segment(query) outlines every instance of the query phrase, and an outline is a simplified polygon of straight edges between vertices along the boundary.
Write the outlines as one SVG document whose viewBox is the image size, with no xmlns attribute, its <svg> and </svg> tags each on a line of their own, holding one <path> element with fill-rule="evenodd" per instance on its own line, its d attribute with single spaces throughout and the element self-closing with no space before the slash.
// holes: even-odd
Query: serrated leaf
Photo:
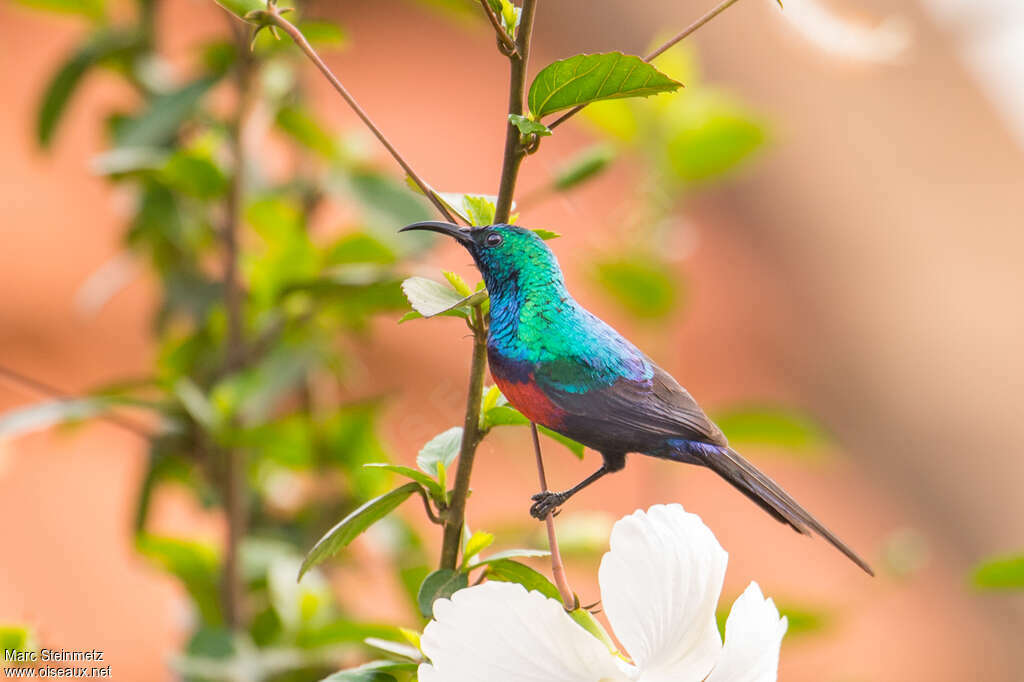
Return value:
<svg viewBox="0 0 1024 682">
<path fill-rule="evenodd" d="M 552 231 L 538 228 L 531 230 L 534 232 L 543 240 L 547 241 L 548 240 L 559 238 L 562 234 Z"/>
<path fill-rule="evenodd" d="M 470 224 L 474 226 L 482 226 L 494 224 L 495 208 L 495 201 L 488 197 L 480 195 L 471 195 L 467 194 L 463 196 L 463 202 Z"/>
<path fill-rule="evenodd" d="M 494 542 L 495 536 L 491 533 L 480 531 L 476 531 L 469 539 L 466 544 L 463 554 L 463 562 L 467 562 L 489 546 Z"/>
<path fill-rule="evenodd" d="M 352 512 L 325 534 L 314 546 L 306 556 L 299 571 L 299 580 L 311 568 L 321 563 L 349 544 L 369 527 L 389 514 L 410 496 L 421 490 L 420 483 L 410 482 L 378 497 L 368 501 Z"/>
<path fill-rule="evenodd" d="M 429 475 L 437 477 L 439 473 L 439 465 L 443 466 L 446 471 L 459 453 L 464 428 L 456 426 L 445 431 L 428 441 L 419 452 L 417 458 L 417 465 Z"/>
<path fill-rule="evenodd" d="M 973 582 L 977 587 L 996 590 L 1024 590 L 1024 554 L 1019 554 L 991 559 L 977 566 L 973 575 Z"/>
<path fill-rule="evenodd" d="M 464 573 L 448 569 L 440 569 L 429 574 L 423 582 L 418 593 L 417 600 L 421 614 L 426 618 L 433 618 L 432 606 L 435 600 L 441 598 L 450 598 L 456 591 L 468 587 L 468 576 Z"/>
<path fill-rule="evenodd" d="M 47 86 L 41 99 L 36 116 L 36 135 L 38 144 L 45 149 L 50 145 L 59 122 L 67 108 L 68 103 L 85 74 L 93 67 L 108 59 L 135 48 L 140 45 L 140 35 L 134 31 L 123 31 L 105 30 L 97 33 L 71 54 L 59 68 Z M 56 4 L 78 5 L 70 1 Z"/>
<path fill-rule="evenodd" d="M 411 277 L 402 282 L 401 288 L 404 294 L 415 311 L 425 318 L 441 315 L 448 315 L 464 317 L 468 316 L 472 307 L 486 300 L 487 295 L 486 291 L 479 291 L 465 297 L 460 296 L 457 291 L 436 281 L 421 277 Z"/>
<path fill-rule="evenodd" d="M 631 97 L 644 97 L 678 89 L 681 85 L 638 57 L 617 52 L 599 54 L 583 54 L 557 61 L 547 66 L 538 73 L 530 87 L 528 98 L 529 109 L 533 118 L 538 120 L 545 115 L 595 101 Z"/>
<path fill-rule="evenodd" d="M 442 273 L 445 278 L 458 294 L 464 297 L 469 296 L 474 292 L 459 274 L 449 271 L 443 271 Z"/>
<path fill-rule="evenodd" d="M 520 132 L 523 136 L 534 134 L 541 136 L 551 136 L 552 130 L 542 123 L 525 116 L 517 114 L 509 114 L 508 119 Z"/>
<path fill-rule="evenodd" d="M 380 469 L 399 474 L 419 483 L 425 487 L 432 498 L 438 500 L 442 499 L 442 495 L 443 491 L 438 482 L 426 474 L 410 467 L 386 463 L 369 463 L 362 465 L 366 468 L 371 468 Z"/>
<path fill-rule="evenodd" d="M 487 565 L 487 579 L 499 581 L 517 583 L 524 586 L 528 591 L 537 591 L 547 597 L 561 602 L 561 597 L 557 587 L 542 574 L 526 565 L 510 559 L 502 559 L 494 561 L 490 561 Z"/>
<path fill-rule="evenodd" d="M 557 191 L 565 191 L 594 177 L 606 169 L 616 156 L 615 148 L 606 144 L 596 144 L 587 148 L 569 160 L 556 171 L 553 185 Z"/>
<path fill-rule="evenodd" d="M 732 443 L 779 447 L 790 450 L 810 450 L 825 444 L 828 440 L 822 429 L 807 415 L 786 408 L 769 406 L 746 406 L 731 409 L 715 414 L 714 419 Z"/>
</svg>

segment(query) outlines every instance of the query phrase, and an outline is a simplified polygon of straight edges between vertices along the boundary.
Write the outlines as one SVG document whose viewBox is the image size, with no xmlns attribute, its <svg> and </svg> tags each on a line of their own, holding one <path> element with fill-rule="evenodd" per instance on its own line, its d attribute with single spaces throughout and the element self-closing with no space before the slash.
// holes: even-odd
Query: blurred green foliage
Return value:
<svg viewBox="0 0 1024 682">
<path fill-rule="evenodd" d="M 135 0 L 112 19 L 104 0 L 19 0 L 24 5 L 81 16 L 89 28 L 41 92 L 35 134 L 41 148 L 60 141 L 61 125 L 81 85 L 101 71 L 126 83 L 136 94 L 136 106 L 102 113 L 109 148 L 92 161 L 92 169 L 135 199 L 124 229 L 124 249 L 152 273 L 160 288 L 152 329 L 158 354 L 151 375 L 72 399 L 49 401 L 0 416 L 0 436 L 100 416 L 123 421 L 125 409 L 147 414 L 132 425 L 150 444 L 135 515 L 135 548 L 151 563 L 180 582 L 193 607 L 192 634 L 175 667 L 185 680 L 315 680 L 328 674 L 357 650 L 392 656 L 326 679 L 389 682 L 414 675 L 419 633 L 353 618 L 317 567 L 369 530 L 406 596 L 410 623 L 431 615 L 433 601 L 480 579 L 514 581 L 558 600 L 558 588 L 524 561 L 547 555 L 536 549 L 505 549 L 484 557 L 496 535 L 464 527 L 459 566 L 431 572 L 423 537 L 392 511 L 417 496 L 434 523 L 450 502 L 449 479 L 465 433 L 456 425 L 424 444 L 415 468 L 392 464 L 376 430 L 381 400 L 346 400 L 349 358 L 338 339 L 364 339 L 373 316 L 409 310 L 400 321 L 445 316 L 485 326 L 489 303 L 482 282 L 472 286 L 451 272 L 443 280 L 403 276 L 404 265 L 434 243 L 426 234 L 396 235 L 395 227 L 430 217 L 423 198 L 375 166 L 319 120 L 297 75 L 299 53 L 290 43 L 234 22 L 225 36 L 194 46 L 187 75 L 177 80 L 157 35 L 157 0 Z M 764 143 L 764 125 L 737 100 L 700 82 L 692 53 L 672 52 L 650 65 L 622 53 L 577 55 L 541 68 L 529 91 L 530 115 L 511 118 L 524 137 L 553 133 L 539 118 L 589 102 L 588 117 L 605 139 L 564 162 L 536 198 L 572 190 L 602 173 L 622 151 L 640 158 L 645 173 L 633 241 L 593 259 L 591 274 L 610 298 L 636 319 L 663 320 L 685 302 L 676 260 L 666 253 L 676 199 L 685 189 L 730 173 Z M 184 486 L 201 506 L 231 506 L 231 463 L 242 461 L 244 535 L 225 549 L 196 538 L 161 536 L 149 530 L 150 506 L 162 485 Z M 770 407 L 724 414 L 723 427 L 734 439 L 804 449 L 821 440 L 813 425 L 799 415 Z M 484 389 L 478 418 L 481 439 L 496 427 L 529 424 L 494 386 Z M 449 209 L 474 226 L 494 222 L 495 196 L 469 192 L 437 192 Z M 589 559 L 606 545 L 606 519 L 599 542 L 592 522 L 568 529 L 567 551 Z M 342 27 L 300 15 L 296 22 L 312 44 L 329 48 L 345 44 Z M 245 608 L 241 623 L 232 623 L 225 586 L 232 581 L 229 556 L 236 555 Z M 508 0 L 486 0 L 510 38 L 516 34 L 521 11 Z M 282 143 L 291 162 L 283 175 L 267 170 L 264 142 Z M 322 207 L 326 201 L 343 203 L 352 217 L 342 226 L 324 226 Z M 815 610 L 791 610 L 791 628 L 818 629 L 827 619 Z M 0 641 L 15 649 L 34 645 L 29 630 L 5 626 Z M 241 18 L 266 7 L 264 0 L 216 0 Z M 588 612 L 576 608 L 571 617 L 610 645 L 610 639 Z M 246 139 L 252 111 L 271 126 L 257 142 Z M 583 445 L 541 427 L 540 432 L 582 457 Z M 675 90 L 685 82 L 685 96 L 631 99 Z M 551 230 L 536 230 L 544 240 L 559 236 Z M 465 13 L 465 3 L 441 2 Z"/>
</svg>

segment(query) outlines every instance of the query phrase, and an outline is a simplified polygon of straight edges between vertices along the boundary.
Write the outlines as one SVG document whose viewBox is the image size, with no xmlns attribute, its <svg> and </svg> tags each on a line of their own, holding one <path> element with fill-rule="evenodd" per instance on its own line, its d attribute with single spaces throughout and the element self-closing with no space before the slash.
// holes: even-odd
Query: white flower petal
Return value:
<svg viewBox="0 0 1024 682">
<path fill-rule="evenodd" d="M 455 592 L 451 600 L 441 599 L 434 603 L 434 620 L 427 626 L 421 639 L 421 648 L 432 663 L 419 666 L 419 682 L 479 682 L 483 680 L 500 680 L 504 682 L 622 682 L 628 679 L 617 666 L 615 658 L 604 645 L 569 618 L 560 603 L 512 583 L 489 582 Z"/>
<path fill-rule="evenodd" d="M 706 682 L 776 682 L 780 645 L 787 628 L 787 618 L 781 617 L 772 599 L 765 599 L 757 583 L 753 581 L 734 604 L 726 623 L 725 643 L 718 662 Z"/>
<path fill-rule="evenodd" d="M 599 575 L 603 607 L 616 635 L 640 670 L 639 678 L 645 682 L 694 682 L 705 679 L 722 647 L 715 621 L 715 609 L 721 589 L 728 557 L 711 532 L 696 515 L 687 513 L 679 504 L 653 506 L 646 512 L 639 511 L 618 521 L 613 528 L 609 551 L 602 559 Z"/>
</svg>

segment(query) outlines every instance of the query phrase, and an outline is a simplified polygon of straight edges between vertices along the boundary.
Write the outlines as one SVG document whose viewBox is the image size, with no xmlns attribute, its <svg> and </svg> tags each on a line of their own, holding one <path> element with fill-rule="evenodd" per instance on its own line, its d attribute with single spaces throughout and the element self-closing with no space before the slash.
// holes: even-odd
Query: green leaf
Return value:
<svg viewBox="0 0 1024 682">
<path fill-rule="evenodd" d="M 631 97 L 644 97 L 678 89 L 681 85 L 638 57 L 617 52 L 598 54 L 581 54 L 552 63 L 539 72 L 530 87 L 528 101 L 531 117 L 536 120 L 548 114 L 595 101 Z"/>
<path fill-rule="evenodd" d="M 808 450 L 823 446 L 827 441 L 825 433 L 809 416 L 787 408 L 768 406 L 743 406 L 724 411 L 715 415 L 714 419 L 732 443 L 776 447 L 792 450 Z"/>
<path fill-rule="evenodd" d="M 525 136 L 533 134 L 540 136 L 549 136 L 553 133 L 550 128 L 544 124 L 522 115 L 516 114 L 509 114 L 508 118 L 511 124 L 518 128 L 521 134 Z"/>
<path fill-rule="evenodd" d="M 492 408 L 486 412 L 483 418 L 486 431 L 495 426 L 510 425 L 526 425 L 530 423 L 528 419 L 512 406 L 505 404 Z M 545 436 L 562 444 L 581 459 L 584 454 L 585 446 L 567 437 L 557 433 L 543 426 L 538 425 L 538 431 Z"/>
<path fill-rule="evenodd" d="M 692 182 L 713 179 L 732 169 L 762 145 L 766 138 L 763 128 L 743 106 L 729 97 L 713 91 L 702 90 L 683 99 L 667 114 L 669 135 L 664 147 L 670 171 L 681 180 Z"/>
<path fill-rule="evenodd" d="M 485 559 L 480 560 L 469 565 L 468 570 L 471 570 L 504 560 L 514 558 L 537 558 L 550 556 L 550 552 L 546 550 L 528 549 L 511 549 L 498 552 Z"/>
<path fill-rule="evenodd" d="M 60 13 L 77 14 L 93 20 L 103 19 L 106 14 L 106 0 L 17 0 L 18 4 L 36 9 Z"/>
<path fill-rule="evenodd" d="M 112 406 L 109 400 L 102 398 L 78 398 L 72 399 L 49 401 L 11 410 L 0 415 L 0 438 L 13 438 L 34 431 L 44 429 L 59 423 L 86 419 L 104 413 Z"/>
<path fill-rule="evenodd" d="M 446 471 L 458 455 L 460 450 L 463 433 L 463 427 L 456 426 L 445 431 L 431 439 L 419 452 L 417 458 L 417 465 L 425 472 L 435 477 L 439 475 L 438 464 L 442 465 Z"/>
<path fill-rule="evenodd" d="M 438 500 L 442 498 L 443 491 L 437 481 L 426 474 L 410 467 L 385 463 L 369 463 L 362 465 L 366 468 L 374 468 L 389 471 L 406 477 L 423 485 L 433 499 Z"/>
<path fill-rule="evenodd" d="M 95 34 L 69 56 L 59 68 L 47 86 L 39 105 L 36 120 L 36 135 L 38 144 L 44 148 L 49 147 L 59 122 L 72 96 L 85 74 L 93 67 L 109 59 L 136 48 L 140 45 L 140 36 L 136 31 L 104 30 Z M 77 0 L 55 1 L 51 3 L 41 2 L 46 4 L 74 6 L 103 5 L 99 0 L 92 2 L 81 2 Z"/>
<path fill-rule="evenodd" d="M 215 625 L 222 623 L 219 598 L 220 558 L 217 549 L 212 545 L 189 539 L 169 537 L 143 533 L 136 538 L 137 551 L 180 580 L 192 598 L 206 624 Z"/>
<path fill-rule="evenodd" d="M 118 130 L 115 139 L 119 147 L 159 147 L 169 142 L 176 134 L 182 123 L 190 117 L 217 79 L 209 77 L 202 77 L 174 91 L 159 95 L 151 100 L 147 109 L 137 117 L 128 119 Z"/>
<path fill-rule="evenodd" d="M 433 618 L 432 606 L 435 600 L 441 598 L 450 598 L 456 591 L 468 587 L 468 578 L 466 574 L 448 569 L 440 569 L 429 574 L 423 582 L 418 593 L 417 600 L 421 614 L 426 618 Z"/>
<path fill-rule="evenodd" d="M 460 275 L 454 272 L 446 271 L 441 272 L 445 278 L 460 296 L 466 297 L 471 295 L 473 291 Z"/>
<path fill-rule="evenodd" d="M 466 543 L 463 553 L 463 560 L 464 564 L 484 550 L 494 542 L 495 536 L 491 533 L 476 530 Z"/>
<path fill-rule="evenodd" d="M 419 661 L 423 658 L 419 650 L 413 647 L 408 644 L 375 637 L 370 637 L 363 640 L 367 645 L 398 657 L 409 659 L 412 661 Z"/>
<path fill-rule="evenodd" d="M 638 318 L 655 319 L 663 318 L 673 310 L 679 298 L 678 287 L 675 274 L 667 265 L 656 260 L 653 255 L 643 254 L 622 256 L 614 256 L 599 260 L 594 265 L 594 277 L 607 293 L 628 312 Z"/>
<path fill-rule="evenodd" d="M 533 230 L 541 239 L 546 241 L 552 239 L 559 238 L 562 234 L 552 231 L 538 228 Z"/>
<path fill-rule="evenodd" d="M 303 146 L 328 160 L 337 160 L 340 155 L 340 147 L 337 140 L 313 115 L 309 110 L 297 105 L 285 105 L 279 109 L 275 118 L 275 122 L 279 129 Z"/>
<path fill-rule="evenodd" d="M 266 0 L 215 0 L 215 2 L 241 19 L 245 19 L 248 14 L 259 11 L 266 10 L 267 6 Z"/>
<path fill-rule="evenodd" d="M 189 196 L 209 200 L 222 196 L 228 188 L 228 180 L 225 174 L 209 155 L 192 151 L 180 150 L 169 157 L 161 169 L 162 180 L 171 188 Z"/>
<path fill-rule="evenodd" d="M 568 613 L 573 620 L 605 645 L 611 653 L 617 654 L 618 650 L 610 636 L 593 614 L 584 608 L 577 608 Z"/>
<path fill-rule="evenodd" d="M 488 197 L 480 195 L 471 195 L 467 194 L 463 196 L 463 204 L 465 207 L 467 216 L 471 225 L 478 226 L 490 225 L 494 223 L 495 210 L 495 201 Z"/>
<path fill-rule="evenodd" d="M 478 291 L 464 298 L 452 288 L 433 280 L 421 277 L 411 277 L 402 282 L 402 290 L 413 309 L 423 317 L 428 318 L 440 315 L 467 317 L 470 313 L 471 308 L 487 299 L 487 291 Z"/>
<path fill-rule="evenodd" d="M 372 525 L 389 514 L 410 496 L 422 489 L 418 483 L 410 482 L 374 499 L 368 501 L 352 512 L 325 534 L 308 553 L 300 568 L 299 579 L 311 568 L 321 563 L 338 552 Z"/>
<path fill-rule="evenodd" d="M 326 48 L 337 48 L 345 45 L 347 38 L 345 31 L 335 23 L 323 20 L 304 20 L 298 23 L 298 27 L 307 40 L 315 47 Z"/>
<path fill-rule="evenodd" d="M 529 591 L 537 591 L 547 597 L 561 602 L 560 594 L 557 587 L 542 574 L 526 565 L 510 559 L 491 560 L 487 565 L 487 579 L 521 584 Z"/>
<path fill-rule="evenodd" d="M 572 158 L 557 170 L 553 184 L 556 190 L 565 191 L 594 177 L 606 169 L 616 156 L 614 147 L 607 144 L 596 144 L 587 148 Z"/>
<path fill-rule="evenodd" d="M 973 582 L 977 587 L 996 590 L 1024 590 L 1024 554 L 1019 554 L 991 559 L 977 566 L 974 571 Z"/>
<path fill-rule="evenodd" d="M 336 672 L 321 680 L 321 682 L 396 682 L 396 677 L 379 670 L 367 669 L 368 670 L 354 669 L 345 671 Z"/>
<path fill-rule="evenodd" d="M 390 682 L 395 679 L 389 675 L 384 678 L 351 677 L 352 675 L 383 674 L 394 672 L 405 673 L 415 673 L 419 663 L 393 661 L 389 660 L 379 660 L 366 663 L 356 668 L 339 672 L 325 678 L 321 682 L 365 682 Z"/>
<path fill-rule="evenodd" d="M 21 625 L 0 623 L 0 652 L 11 652 L 16 656 L 13 660 L 17 661 L 16 652 L 27 654 L 37 650 L 37 646 L 36 639 L 32 631 L 27 626 Z M 5 661 L 12 660 L 5 657 Z"/>
</svg>

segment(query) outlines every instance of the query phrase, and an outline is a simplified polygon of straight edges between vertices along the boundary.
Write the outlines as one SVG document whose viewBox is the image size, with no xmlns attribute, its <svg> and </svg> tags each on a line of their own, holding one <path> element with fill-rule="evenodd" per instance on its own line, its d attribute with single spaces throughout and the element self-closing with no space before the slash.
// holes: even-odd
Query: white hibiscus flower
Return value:
<svg viewBox="0 0 1024 682">
<path fill-rule="evenodd" d="M 724 646 L 714 616 L 729 557 L 700 518 L 676 504 L 657 506 L 625 517 L 615 524 L 599 573 L 603 606 L 614 632 L 630 656 L 631 662 L 614 653 L 567 615 L 561 603 L 512 583 L 490 582 L 465 589 L 434 603 L 434 620 L 426 627 L 420 647 L 431 662 L 419 666 L 419 682 L 630 682 L 773 682 L 777 675 L 779 648 L 787 626 L 771 599 L 765 599 L 755 582 L 735 601 L 727 621 Z"/>
</svg>

